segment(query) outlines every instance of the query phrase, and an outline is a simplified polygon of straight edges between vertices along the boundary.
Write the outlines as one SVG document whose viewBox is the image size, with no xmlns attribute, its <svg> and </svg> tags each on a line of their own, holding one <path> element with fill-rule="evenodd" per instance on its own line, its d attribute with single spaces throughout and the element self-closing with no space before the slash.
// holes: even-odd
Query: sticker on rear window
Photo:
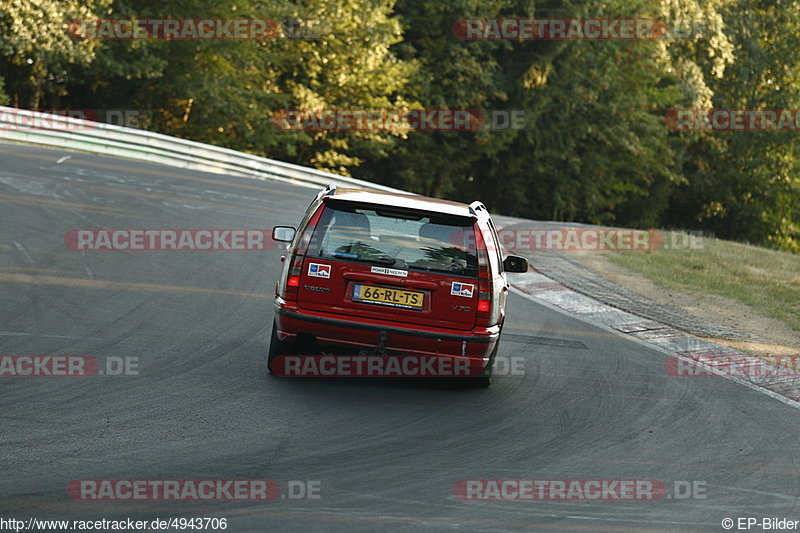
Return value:
<svg viewBox="0 0 800 533">
<path fill-rule="evenodd" d="M 371 273 L 376 273 L 389 275 L 401 277 L 408 277 L 408 272 L 404 270 L 399 269 L 395 269 L 383 267 L 371 266 Z"/>
<path fill-rule="evenodd" d="M 452 282 L 451 287 L 451 295 L 453 295 L 471 298 L 473 297 L 474 285 L 458 282 Z"/>
<path fill-rule="evenodd" d="M 313 263 L 309 263 L 308 276 L 323 278 L 330 278 L 331 270 L 331 266 L 329 265 Z"/>
</svg>

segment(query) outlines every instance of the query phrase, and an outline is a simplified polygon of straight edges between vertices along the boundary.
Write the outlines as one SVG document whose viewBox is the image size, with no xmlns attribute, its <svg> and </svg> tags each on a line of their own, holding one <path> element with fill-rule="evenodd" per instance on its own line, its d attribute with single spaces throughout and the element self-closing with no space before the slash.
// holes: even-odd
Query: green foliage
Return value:
<svg viewBox="0 0 800 533">
<path fill-rule="evenodd" d="M 669 219 L 675 222 L 682 220 L 693 226 L 711 230 L 721 237 L 800 251 L 800 179 L 798 172 L 800 149 L 796 131 L 733 131 L 701 136 L 688 146 L 685 173 L 691 179 L 676 191 Z M 714 107 L 720 109 L 767 110 L 800 108 L 800 80 L 797 75 L 800 61 L 800 3 L 794 0 L 784 1 L 735 0 L 723 10 L 727 35 L 735 46 L 736 60 L 726 71 L 726 75 L 712 81 Z"/>
<path fill-rule="evenodd" d="M 0 105 L 8 105 L 10 102 L 10 98 L 4 91 L 4 81 L 2 77 L 0 77 Z"/>
<path fill-rule="evenodd" d="M 455 20 L 466 16 L 481 17 L 495 16 L 500 9 L 508 5 L 507 0 L 457 0 L 446 2 L 435 0 L 400 0 L 397 5 L 405 33 L 403 42 L 393 47 L 400 60 L 414 64 L 416 68 L 406 89 L 409 98 L 418 102 L 420 108 L 429 110 L 444 109 L 465 110 L 494 108 L 507 99 L 507 83 L 502 74 L 497 56 L 510 49 L 509 43 L 487 42 L 468 42 L 457 38 L 451 29 Z M 482 135 L 478 132 L 413 131 L 384 158 L 367 162 L 360 176 L 433 196 L 463 197 L 462 181 L 471 172 L 481 155 L 495 151 L 507 141 L 503 135 Z"/>
<path fill-rule="evenodd" d="M 23 107 L 132 108 L 152 114 L 150 129 L 346 174 L 431 195 L 467 201 L 479 198 L 496 212 L 529 217 L 633 226 L 668 226 L 710 230 L 722 236 L 800 252 L 800 155 L 796 132 L 673 132 L 664 121 L 669 109 L 800 109 L 800 0 L 275 0 L 260 2 L 253 0 L 0 0 L 0 103 Z M 408 109 L 521 110 L 526 123 L 523 129 L 463 131 L 294 131 L 277 128 L 272 114 L 284 110 Z M 457 20 L 470 17 L 557 18 L 651 18 L 665 22 L 665 37 L 653 40 L 462 40 L 451 29 Z M 232 40 L 75 40 L 67 31 L 72 20 L 95 18 L 260 18 L 281 20 L 283 32 L 275 38 Z M 314 30 L 317 38 L 286 38 Z"/>
<path fill-rule="evenodd" d="M 111 0 L 0 0 L 0 72 L 4 73 L 12 93 L 16 94 L 16 100 L 26 107 L 39 108 L 44 97 L 56 98 L 67 94 L 67 87 L 70 81 L 69 65 L 86 65 L 95 58 L 96 41 L 71 39 L 68 30 L 70 22 L 94 17 L 95 13 L 107 6 Z"/>
</svg>

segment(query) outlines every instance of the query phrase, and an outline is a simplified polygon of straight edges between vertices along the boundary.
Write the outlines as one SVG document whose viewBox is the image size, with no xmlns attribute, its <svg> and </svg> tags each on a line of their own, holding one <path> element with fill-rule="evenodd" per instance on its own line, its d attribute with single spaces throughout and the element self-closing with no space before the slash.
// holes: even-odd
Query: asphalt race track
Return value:
<svg viewBox="0 0 800 533">
<path fill-rule="evenodd" d="M 800 410 L 722 378 L 677 378 L 666 375 L 663 354 L 516 295 L 511 295 L 500 359 L 521 362 L 523 371 L 497 376 L 489 390 L 454 387 L 428 381 L 301 380 L 268 376 L 263 365 L 272 318 L 271 297 L 278 274 L 282 246 L 265 251 L 75 251 L 65 246 L 64 234 L 73 229 L 268 229 L 277 224 L 296 224 L 314 194 L 313 189 L 22 145 L 0 144 L 0 355 L 85 355 L 94 357 L 106 375 L 83 377 L 0 377 L 0 517 L 91 520 L 119 518 L 224 517 L 231 532 L 258 531 L 723 531 L 722 518 L 800 518 Z M 270 479 L 280 484 L 281 496 L 266 502 L 79 501 L 66 494 L 70 481 L 83 479 Z M 490 479 L 583 480 L 660 479 L 668 493 L 657 501 L 464 501 L 453 494 L 457 481 Z M 313 498 L 293 499 L 299 488 L 312 491 Z M 129 364 L 128 375 L 116 375 L 119 361 Z M 691 495 L 675 490 L 697 486 Z"/>
</svg>

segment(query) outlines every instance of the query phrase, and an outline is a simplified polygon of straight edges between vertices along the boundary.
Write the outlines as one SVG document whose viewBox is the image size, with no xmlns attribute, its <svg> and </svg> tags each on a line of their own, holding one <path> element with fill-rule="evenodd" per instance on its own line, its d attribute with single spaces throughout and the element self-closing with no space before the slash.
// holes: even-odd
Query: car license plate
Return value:
<svg viewBox="0 0 800 533">
<path fill-rule="evenodd" d="M 359 284 L 354 285 L 353 300 L 362 302 L 416 310 L 420 310 L 423 308 L 424 296 L 423 292 L 396 289 Z"/>
</svg>

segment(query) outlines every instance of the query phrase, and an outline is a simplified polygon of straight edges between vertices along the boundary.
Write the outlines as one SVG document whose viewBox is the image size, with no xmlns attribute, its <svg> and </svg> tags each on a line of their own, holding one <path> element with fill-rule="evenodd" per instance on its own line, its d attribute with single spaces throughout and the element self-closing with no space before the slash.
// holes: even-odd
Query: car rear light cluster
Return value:
<svg viewBox="0 0 800 533">
<path fill-rule="evenodd" d="M 294 299 L 296 296 L 298 288 L 300 284 L 300 277 L 302 273 L 302 269 L 304 260 L 304 256 L 296 253 L 292 256 L 289 268 L 289 274 L 287 278 L 285 294 L 285 299 Z"/>
<path fill-rule="evenodd" d="M 283 297 L 288 301 L 294 301 L 296 300 L 304 263 L 308 242 L 305 242 L 305 246 L 301 245 L 297 248 L 296 252 L 291 255 L 289 265 Z M 304 241 L 309 240 L 304 237 Z"/>
<path fill-rule="evenodd" d="M 302 236 L 294 252 L 289 259 L 288 269 L 283 294 L 283 298 L 288 301 L 296 301 L 305 258 L 315 226 L 322 210 L 320 209 L 315 214 L 309 222 L 306 228 L 302 229 Z"/>
<path fill-rule="evenodd" d="M 477 324 L 484 326 L 491 326 L 492 306 L 492 286 L 490 272 L 489 257 L 485 242 L 479 229 L 476 232 L 476 238 L 478 262 L 478 293 L 477 316 Z"/>
</svg>

